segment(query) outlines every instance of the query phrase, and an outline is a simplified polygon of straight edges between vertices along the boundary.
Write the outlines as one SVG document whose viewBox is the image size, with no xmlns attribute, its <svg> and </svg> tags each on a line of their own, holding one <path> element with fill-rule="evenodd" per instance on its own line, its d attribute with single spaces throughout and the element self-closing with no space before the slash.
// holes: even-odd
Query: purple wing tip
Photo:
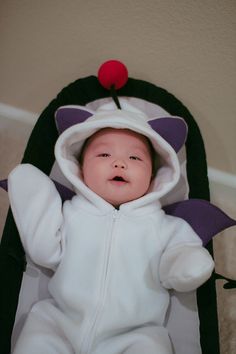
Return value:
<svg viewBox="0 0 236 354">
<path fill-rule="evenodd" d="M 206 200 L 196 199 L 192 199 L 180 202 L 169 205 L 163 208 L 167 214 L 175 216 L 180 217 L 189 223 L 194 230 L 199 236 L 202 239 L 203 245 L 206 245 L 215 235 L 228 228 L 236 225 L 236 220 L 233 219 L 226 214 L 220 209 Z"/>
<path fill-rule="evenodd" d="M 0 187 L 6 191 L 8 191 L 8 183 L 7 179 L 3 179 L 5 180 L 0 180 Z"/>
<path fill-rule="evenodd" d="M 73 199 L 72 198 L 75 194 L 75 192 L 67 187 L 58 182 L 54 180 L 52 181 L 54 182 L 56 189 L 57 187 L 57 190 L 61 197 L 62 201 L 63 202 L 67 200 Z"/>
</svg>

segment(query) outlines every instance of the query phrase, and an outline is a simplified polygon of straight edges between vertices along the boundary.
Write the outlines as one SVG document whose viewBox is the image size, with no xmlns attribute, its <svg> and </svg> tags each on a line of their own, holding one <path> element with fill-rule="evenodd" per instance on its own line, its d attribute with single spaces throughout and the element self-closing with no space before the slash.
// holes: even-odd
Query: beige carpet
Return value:
<svg viewBox="0 0 236 354">
<path fill-rule="evenodd" d="M 8 174 L 15 165 L 21 161 L 23 154 L 23 152 L 31 130 L 31 126 L 14 121 L 10 121 L 0 117 L 0 179 L 6 178 Z M 228 290 L 224 290 L 222 286 L 224 282 L 220 280 L 217 283 L 218 308 L 220 331 L 221 354 L 232 354 L 236 353 L 236 289 Z M 236 228 L 232 228 L 217 236 L 216 237 L 214 243 L 216 267 L 217 272 L 236 279 L 236 244 L 235 240 L 236 232 Z M 1 235 L 8 207 L 8 202 L 7 195 L 4 191 L 0 190 L 0 233 Z M 216 199 L 214 202 L 232 216 L 236 217 L 236 211 L 235 206 L 220 198 Z"/>
</svg>

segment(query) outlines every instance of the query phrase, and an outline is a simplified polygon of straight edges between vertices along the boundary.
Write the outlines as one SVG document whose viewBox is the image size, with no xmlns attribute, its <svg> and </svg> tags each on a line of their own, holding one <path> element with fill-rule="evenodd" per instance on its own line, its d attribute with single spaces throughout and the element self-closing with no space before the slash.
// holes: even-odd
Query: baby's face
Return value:
<svg viewBox="0 0 236 354">
<path fill-rule="evenodd" d="M 118 129 L 106 128 L 94 134 L 90 139 L 84 153 L 83 158 L 82 175 L 85 183 L 89 188 L 108 202 L 115 206 L 134 200 L 144 195 L 147 191 L 150 184 L 152 173 L 152 160 L 149 146 L 146 138 L 139 134 L 126 129 Z"/>
</svg>

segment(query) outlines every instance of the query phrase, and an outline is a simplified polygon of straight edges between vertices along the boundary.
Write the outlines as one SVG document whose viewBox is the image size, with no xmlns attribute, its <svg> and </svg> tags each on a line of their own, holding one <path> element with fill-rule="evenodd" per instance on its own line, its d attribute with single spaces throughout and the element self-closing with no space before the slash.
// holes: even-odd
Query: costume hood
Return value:
<svg viewBox="0 0 236 354">
<path fill-rule="evenodd" d="M 65 106 L 60 108 L 56 113 L 56 117 L 59 130 L 60 130 L 60 123 L 62 120 L 64 125 L 73 125 L 65 129 L 59 137 L 55 146 L 55 156 L 58 164 L 63 174 L 66 178 L 73 186 L 76 192 L 81 194 L 94 204 L 101 207 L 102 204 L 109 204 L 86 186 L 81 177 L 81 173 L 78 158 L 82 147 L 87 138 L 91 136 L 96 132 L 104 128 L 128 129 L 146 136 L 150 141 L 157 155 L 158 161 L 158 168 L 155 176 L 153 179 L 147 194 L 137 200 L 126 203 L 135 207 L 145 205 L 156 200 L 157 201 L 169 192 L 177 183 L 180 177 L 180 167 L 176 151 L 169 142 L 164 139 L 162 135 L 167 136 L 171 132 L 167 130 L 173 129 L 171 133 L 173 136 L 175 125 L 170 123 L 167 117 L 149 120 L 145 114 L 135 109 L 133 111 L 120 109 L 106 110 L 100 109 L 95 113 L 79 106 Z M 182 145 L 184 142 L 187 129 L 184 120 L 178 117 L 168 117 L 178 121 L 184 128 L 184 139 L 182 136 Z M 160 135 L 156 126 L 160 125 L 160 119 L 164 122 L 164 129 L 162 128 Z M 80 120 L 80 124 L 75 122 Z M 69 122 L 71 118 L 73 122 Z"/>
</svg>

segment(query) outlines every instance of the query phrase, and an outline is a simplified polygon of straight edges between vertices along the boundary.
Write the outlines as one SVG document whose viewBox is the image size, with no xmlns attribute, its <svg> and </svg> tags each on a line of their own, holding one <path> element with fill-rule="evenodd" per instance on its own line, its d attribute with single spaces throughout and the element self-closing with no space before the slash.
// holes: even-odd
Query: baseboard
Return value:
<svg viewBox="0 0 236 354">
<path fill-rule="evenodd" d="M 224 209 L 224 207 L 232 211 L 236 216 L 236 176 L 232 174 L 209 167 L 208 170 L 208 174 L 210 186 L 211 196 L 211 200 Z"/>
<path fill-rule="evenodd" d="M 211 181 L 217 183 L 222 184 L 231 188 L 236 189 L 236 176 L 232 174 L 224 172 L 214 168 L 210 167 L 208 169 L 208 176 Z"/>
<path fill-rule="evenodd" d="M 0 103 L 0 117 L 2 118 L 6 118 L 14 120 L 33 125 L 35 124 L 37 120 L 39 115 L 35 113 L 31 112 L 21 109 L 2 103 Z"/>
</svg>

